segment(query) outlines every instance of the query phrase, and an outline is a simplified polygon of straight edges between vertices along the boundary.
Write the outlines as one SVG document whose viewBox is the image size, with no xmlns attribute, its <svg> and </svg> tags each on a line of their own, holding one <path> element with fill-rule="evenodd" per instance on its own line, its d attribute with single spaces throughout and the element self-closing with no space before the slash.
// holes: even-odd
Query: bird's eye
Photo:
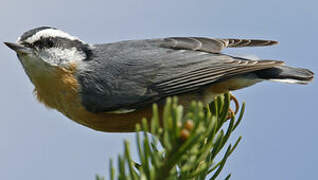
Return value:
<svg viewBox="0 0 318 180">
<path fill-rule="evenodd" d="M 46 43 L 48 48 L 52 48 L 54 46 L 54 42 L 50 39 L 48 39 Z"/>
<path fill-rule="evenodd" d="M 41 39 L 33 43 L 34 46 L 40 49 L 46 48 L 50 48 L 54 47 L 54 41 L 52 39 L 48 38 L 47 39 L 41 38 Z"/>
</svg>

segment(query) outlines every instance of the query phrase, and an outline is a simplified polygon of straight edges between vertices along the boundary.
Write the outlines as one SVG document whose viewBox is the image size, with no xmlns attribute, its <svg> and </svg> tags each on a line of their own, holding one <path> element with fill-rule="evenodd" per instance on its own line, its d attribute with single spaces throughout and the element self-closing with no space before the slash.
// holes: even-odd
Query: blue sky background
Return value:
<svg viewBox="0 0 318 180">
<path fill-rule="evenodd" d="M 263 59 L 285 60 L 289 65 L 309 68 L 318 73 L 317 35 L 318 29 L 318 4 L 316 0 L 288 1 L 267 0 L 262 1 L 248 0 L 225 1 L 205 0 L 199 1 L 187 0 L 177 1 L 165 0 L 155 1 L 137 0 L 95 1 L 60 0 L 54 1 L 36 0 L 32 1 L 2 0 L 0 15 L 0 41 L 14 41 L 25 31 L 41 25 L 55 26 L 90 43 L 100 43 L 131 39 L 150 38 L 173 36 L 201 36 L 225 38 L 252 38 L 273 39 L 281 42 L 278 46 L 262 48 L 250 48 L 229 50 L 225 51 L 237 55 L 253 54 Z M 0 44 L 0 113 L 0 179 L 6 180 L 27 179 L 46 179 L 50 180 L 61 179 L 93 179 L 96 173 L 108 176 L 108 160 L 123 152 L 123 138 L 134 142 L 134 134 L 117 134 L 96 132 L 73 122 L 54 110 L 49 110 L 37 102 L 32 93 L 33 87 L 23 70 L 14 53 L 2 44 Z M 222 177 L 232 171 L 232 179 L 256 179 L 260 180 L 275 179 L 282 180 L 317 179 L 318 149 L 318 141 L 317 94 L 318 86 L 316 81 L 307 86 L 294 85 L 266 82 L 234 93 L 241 101 L 247 101 L 247 109 L 244 119 L 234 135 L 232 141 L 240 135 L 244 137 L 238 148 L 229 159 Z"/>
</svg>

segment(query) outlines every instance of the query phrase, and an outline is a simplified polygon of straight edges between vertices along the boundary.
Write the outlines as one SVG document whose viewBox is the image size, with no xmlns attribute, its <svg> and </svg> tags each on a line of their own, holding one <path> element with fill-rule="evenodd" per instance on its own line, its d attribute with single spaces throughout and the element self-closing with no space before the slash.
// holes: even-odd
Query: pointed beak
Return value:
<svg viewBox="0 0 318 180">
<path fill-rule="evenodd" d="M 11 49 L 17 52 L 17 53 L 21 53 L 28 54 L 33 53 L 33 50 L 32 49 L 16 43 L 6 42 L 3 43 Z"/>
</svg>

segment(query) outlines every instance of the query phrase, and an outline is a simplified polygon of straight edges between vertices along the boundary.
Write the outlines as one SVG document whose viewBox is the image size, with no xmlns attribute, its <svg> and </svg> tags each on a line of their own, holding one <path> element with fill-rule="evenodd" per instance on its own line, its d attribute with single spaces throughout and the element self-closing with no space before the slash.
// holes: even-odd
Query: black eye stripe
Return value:
<svg viewBox="0 0 318 180">
<path fill-rule="evenodd" d="M 53 47 L 55 43 L 53 42 L 51 38 L 47 38 L 43 39 L 41 38 L 40 40 L 36 41 L 30 45 L 43 49 L 41 48 L 49 48 Z"/>
<path fill-rule="evenodd" d="M 45 38 L 41 38 L 38 40 L 32 43 L 32 45 L 38 47 L 43 48 L 58 47 L 63 49 L 67 49 L 74 48 L 74 47 L 80 49 L 84 46 L 88 46 L 87 45 L 78 40 L 71 40 L 66 38 L 58 37 L 47 37 Z"/>
</svg>

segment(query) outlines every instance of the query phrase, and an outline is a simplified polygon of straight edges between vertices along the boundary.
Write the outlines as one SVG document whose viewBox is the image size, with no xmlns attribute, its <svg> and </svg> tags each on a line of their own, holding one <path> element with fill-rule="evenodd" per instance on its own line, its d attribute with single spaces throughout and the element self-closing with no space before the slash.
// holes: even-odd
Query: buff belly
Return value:
<svg viewBox="0 0 318 180">
<path fill-rule="evenodd" d="M 35 90 L 37 97 L 37 99 L 48 107 L 58 110 L 69 118 L 80 124 L 99 131 L 112 132 L 130 132 L 135 130 L 136 124 L 141 122 L 144 117 L 151 121 L 152 113 L 152 106 L 146 107 L 132 112 L 124 113 L 111 113 L 107 112 L 99 113 L 93 113 L 88 111 L 82 106 L 78 91 L 79 85 L 74 75 L 76 67 L 77 66 L 73 65 L 66 68 L 56 68 L 49 78 L 38 79 L 33 82 L 36 88 Z M 200 92 L 181 95 L 179 97 L 179 103 L 185 107 L 185 110 L 188 107 L 192 100 L 199 100 L 205 103 L 211 102 L 216 95 L 224 93 L 230 90 L 239 89 L 253 84 L 257 82 L 245 81 L 239 78 L 235 78 L 220 82 L 206 88 Z M 159 113 L 161 114 L 164 102 L 159 102 Z"/>
<path fill-rule="evenodd" d="M 75 74 L 76 66 L 74 63 L 73 65 L 68 67 L 62 68 L 56 67 L 53 73 L 51 70 L 50 75 L 42 78 L 38 78 L 32 81 L 35 86 L 35 93 L 39 101 L 48 107 L 55 109 L 64 114 L 64 115 L 78 123 L 91 128 L 99 131 L 112 132 L 129 132 L 135 130 L 135 125 L 141 122 L 142 118 L 145 117 L 150 120 L 152 116 L 152 109 L 153 108 L 149 107 L 129 113 L 120 114 L 108 113 L 93 113 L 88 111 L 83 107 L 81 103 L 81 99 L 78 92 L 79 86 L 78 82 L 74 75 Z M 159 109 L 161 110 L 161 105 Z"/>
</svg>

